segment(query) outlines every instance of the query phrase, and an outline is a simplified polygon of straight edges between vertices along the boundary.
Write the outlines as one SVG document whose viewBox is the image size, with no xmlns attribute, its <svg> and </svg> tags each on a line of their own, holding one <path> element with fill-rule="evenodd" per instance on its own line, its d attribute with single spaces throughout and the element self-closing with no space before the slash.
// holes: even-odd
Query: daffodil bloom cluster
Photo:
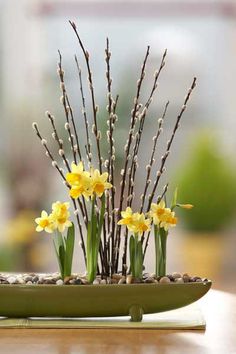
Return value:
<svg viewBox="0 0 236 354">
<path fill-rule="evenodd" d="M 170 227 L 175 227 L 178 221 L 177 217 L 175 216 L 175 212 L 165 206 L 165 204 L 164 200 L 161 200 L 158 204 L 154 203 L 151 204 L 151 210 L 149 211 L 149 215 L 152 219 L 154 224 L 160 227 L 165 229 L 165 231 L 168 231 Z"/>
<path fill-rule="evenodd" d="M 150 225 L 151 221 L 149 218 L 145 218 L 145 217 L 144 213 L 133 213 L 131 208 L 127 206 L 126 210 L 121 212 L 122 219 L 118 221 L 118 225 L 123 225 L 127 226 L 128 229 L 135 234 L 142 234 L 145 232 L 150 230 Z"/>
<path fill-rule="evenodd" d="M 64 231 L 66 227 L 70 227 L 72 224 L 70 220 L 69 221 L 70 214 L 68 208 L 69 210 L 69 203 L 65 202 L 64 204 L 58 201 L 52 204 L 52 211 L 49 215 L 44 209 L 41 213 L 41 217 L 36 218 L 35 221 L 37 225 L 36 230 L 38 232 L 45 231 L 48 233 L 53 233 L 53 231 L 58 230 L 62 233 Z"/>
<path fill-rule="evenodd" d="M 69 184 L 71 186 L 70 191 L 70 195 L 74 200 L 82 196 L 87 200 L 95 194 L 96 196 L 101 197 L 106 189 L 110 189 L 112 186 L 108 181 L 107 183 L 108 176 L 107 172 L 100 174 L 99 170 L 91 168 L 90 172 L 84 170 L 83 162 L 79 162 L 78 166 L 74 163 L 71 164 L 71 172 L 66 174 L 66 180 Z"/>
</svg>

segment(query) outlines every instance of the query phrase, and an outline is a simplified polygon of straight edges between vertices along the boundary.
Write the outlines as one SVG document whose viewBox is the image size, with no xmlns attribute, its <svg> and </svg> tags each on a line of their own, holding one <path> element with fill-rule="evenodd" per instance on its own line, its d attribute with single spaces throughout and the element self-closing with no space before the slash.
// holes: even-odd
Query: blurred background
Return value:
<svg viewBox="0 0 236 354">
<path fill-rule="evenodd" d="M 159 81 L 159 86 L 146 121 L 145 130 L 140 152 L 143 159 L 151 153 L 153 133 L 166 101 L 171 100 L 164 127 L 164 133 L 158 145 L 155 171 L 164 148 L 193 77 L 197 77 L 197 86 L 184 117 L 159 187 L 159 194 L 166 182 L 170 182 L 169 200 L 174 189 L 178 185 L 180 202 L 194 204 L 194 209 L 179 213 L 180 226 L 172 231 L 168 240 L 168 271 L 181 271 L 212 278 L 216 287 L 236 291 L 234 282 L 236 267 L 235 255 L 236 247 L 235 235 L 236 197 L 236 139 L 236 93 L 235 88 L 236 66 L 236 1 L 187 1 L 171 0 L 126 1 L 72 0 L 63 1 L 41 0 L 0 0 L 0 102 L 1 108 L 0 153 L 0 271 L 56 271 L 56 266 L 52 241 L 48 234 L 35 234 L 34 219 L 42 209 L 49 210 L 53 200 L 67 200 L 67 193 L 57 174 L 46 157 L 43 149 L 32 130 L 32 122 L 37 121 L 50 146 L 52 140 L 50 127 L 44 113 L 47 109 L 55 115 L 61 136 L 65 136 L 63 110 L 59 100 L 60 91 L 57 73 L 58 49 L 62 52 L 67 85 L 76 117 L 81 122 L 81 103 L 78 78 L 73 56 L 77 54 L 84 74 L 84 61 L 72 30 L 68 23 L 69 19 L 75 21 L 90 55 L 95 84 L 96 100 L 100 107 L 99 124 L 101 131 L 105 132 L 107 118 L 105 108 L 107 104 L 104 55 L 105 41 L 108 35 L 112 52 L 111 62 L 114 94 L 120 94 L 118 109 L 119 121 L 116 128 L 117 170 L 122 167 L 122 154 L 138 76 L 147 45 L 152 46 L 141 98 L 144 104 L 149 94 L 153 80 L 153 73 L 158 68 L 164 49 L 168 49 L 166 64 Z M 141 158 L 138 172 L 135 204 L 139 203 L 139 190 L 143 188 L 146 161 Z M 154 271 L 154 264 L 148 261 L 147 270 Z M 106 139 L 104 139 L 103 154 L 107 152 Z M 154 250 L 151 242 L 149 250 L 150 257 Z M 77 249 L 78 257 L 82 264 L 82 256 Z M 89 100 L 86 86 L 85 98 Z M 73 269 L 78 272 L 78 263 Z M 120 176 L 117 172 L 118 185 Z"/>
</svg>

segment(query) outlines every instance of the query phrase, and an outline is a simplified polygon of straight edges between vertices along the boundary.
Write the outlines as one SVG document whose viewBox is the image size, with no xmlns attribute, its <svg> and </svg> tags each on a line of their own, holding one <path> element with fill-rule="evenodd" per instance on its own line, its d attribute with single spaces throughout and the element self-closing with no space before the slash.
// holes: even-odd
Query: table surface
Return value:
<svg viewBox="0 0 236 354">
<path fill-rule="evenodd" d="M 195 353 L 203 354 L 208 353 L 215 353 L 236 354 L 236 296 L 232 294 L 215 290 L 211 290 L 204 298 L 198 301 L 199 306 L 204 314 L 207 324 L 206 330 L 177 330 L 164 330 L 104 329 L 15 329 L 0 329 L 0 353 L 3 354 L 50 354 L 104 354 L 108 353 L 137 354 L 172 353 L 170 354 L 186 353 L 190 354 Z"/>
</svg>

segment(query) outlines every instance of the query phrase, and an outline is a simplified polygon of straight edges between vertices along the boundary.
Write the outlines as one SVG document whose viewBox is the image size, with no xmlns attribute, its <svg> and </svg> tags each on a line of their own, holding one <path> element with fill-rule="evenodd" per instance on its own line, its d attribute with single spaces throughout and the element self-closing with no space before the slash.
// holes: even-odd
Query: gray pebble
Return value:
<svg viewBox="0 0 236 354">
<path fill-rule="evenodd" d="M 180 273 L 174 272 L 172 275 L 173 278 L 175 279 L 182 278 L 182 277 Z"/>
<path fill-rule="evenodd" d="M 104 279 L 102 279 L 100 283 L 100 284 L 104 284 L 102 285 L 106 284 L 106 280 Z"/>
<path fill-rule="evenodd" d="M 32 281 L 32 276 L 25 276 L 24 279 L 27 284 L 28 281 Z"/>
<path fill-rule="evenodd" d="M 39 279 L 39 277 L 37 275 L 33 277 L 32 280 L 33 283 L 37 283 Z"/>
<path fill-rule="evenodd" d="M 155 279 L 151 277 L 149 277 L 145 279 L 145 283 L 154 283 L 155 281 Z"/>
<path fill-rule="evenodd" d="M 183 275 L 183 277 L 182 277 L 184 281 L 184 283 L 190 282 L 190 278 L 189 275 L 185 274 L 187 275 Z"/>
<path fill-rule="evenodd" d="M 93 282 L 94 285 L 100 284 L 100 280 L 96 278 Z"/>
</svg>

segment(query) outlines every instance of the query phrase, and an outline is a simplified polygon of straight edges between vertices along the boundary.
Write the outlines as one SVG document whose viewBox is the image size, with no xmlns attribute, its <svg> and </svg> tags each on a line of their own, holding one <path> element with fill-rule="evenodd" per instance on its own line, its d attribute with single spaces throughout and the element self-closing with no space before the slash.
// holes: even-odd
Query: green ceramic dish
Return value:
<svg viewBox="0 0 236 354">
<path fill-rule="evenodd" d="M 192 303 L 199 299 L 207 293 L 211 286 L 211 281 L 201 283 L 165 284 L 97 285 L 59 286 L 53 285 L 0 285 L 0 316 L 13 317 L 102 317 L 130 315 L 132 321 L 141 321 L 143 314 L 162 312 L 182 307 Z"/>
</svg>

